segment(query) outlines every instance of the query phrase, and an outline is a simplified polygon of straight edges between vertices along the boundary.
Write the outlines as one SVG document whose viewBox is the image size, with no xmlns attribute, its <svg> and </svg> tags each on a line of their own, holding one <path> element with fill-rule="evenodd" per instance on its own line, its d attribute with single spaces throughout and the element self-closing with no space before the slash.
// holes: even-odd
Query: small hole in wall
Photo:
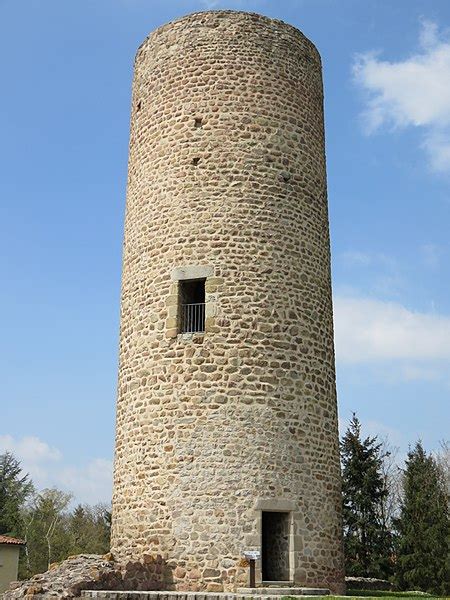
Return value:
<svg viewBox="0 0 450 600">
<path fill-rule="evenodd" d="M 202 118 L 195 118 L 194 121 L 194 127 L 197 128 L 201 128 L 202 126 Z"/>
<path fill-rule="evenodd" d="M 142 106 L 142 101 L 139 101 L 137 104 L 136 111 L 139 112 Z"/>
<path fill-rule="evenodd" d="M 192 162 L 193 167 L 198 165 L 200 161 L 200 157 L 194 157 L 191 162 Z"/>
</svg>

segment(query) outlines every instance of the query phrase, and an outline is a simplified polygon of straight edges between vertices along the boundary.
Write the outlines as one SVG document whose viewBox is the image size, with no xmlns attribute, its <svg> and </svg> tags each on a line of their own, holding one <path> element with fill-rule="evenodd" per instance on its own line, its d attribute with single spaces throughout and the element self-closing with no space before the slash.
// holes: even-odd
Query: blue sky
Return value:
<svg viewBox="0 0 450 600">
<path fill-rule="evenodd" d="M 54 485 L 72 491 L 78 501 L 109 500 L 116 387 L 120 277 L 133 53 L 149 32 L 161 24 L 189 12 L 214 8 L 249 10 L 285 20 L 301 29 L 319 48 L 324 64 L 329 199 L 332 240 L 339 410 L 343 426 L 355 409 L 368 432 L 385 436 L 404 453 L 419 436 L 431 451 L 448 435 L 450 382 L 450 241 L 450 3 L 446 0 L 245 0 L 239 1 L 75 0 L 0 0 L 0 48 L 2 79 L 0 106 L 1 273 L 0 448 L 14 450 L 39 487 Z"/>
</svg>

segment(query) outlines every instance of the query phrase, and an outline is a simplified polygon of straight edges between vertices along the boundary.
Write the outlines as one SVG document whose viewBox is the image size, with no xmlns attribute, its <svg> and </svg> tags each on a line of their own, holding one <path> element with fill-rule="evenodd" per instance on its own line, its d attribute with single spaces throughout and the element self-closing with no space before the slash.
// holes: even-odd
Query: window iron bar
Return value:
<svg viewBox="0 0 450 600">
<path fill-rule="evenodd" d="M 190 303 L 188 304 L 182 304 L 181 309 L 182 307 L 181 332 L 184 333 L 196 333 L 205 331 L 205 303 Z"/>
</svg>

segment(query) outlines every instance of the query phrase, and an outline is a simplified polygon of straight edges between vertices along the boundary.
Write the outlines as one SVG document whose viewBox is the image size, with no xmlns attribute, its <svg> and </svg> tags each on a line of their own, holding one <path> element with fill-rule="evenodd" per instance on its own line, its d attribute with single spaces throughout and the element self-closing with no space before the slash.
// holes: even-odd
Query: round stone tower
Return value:
<svg viewBox="0 0 450 600">
<path fill-rule="evenodd" d="M 324 139 L 323 94 L 320 57 L 314 45 L 293 26 L 255 14 L 214 10 L 190 15 L 156 29 L 137 51 L 134 74 L 121 311 L 120 363 L 113 505 L 112 553 L 120 560 L 142 560 L 155 565 L 155 584 L 164 589 L 230 591 L 248 583 L 248 566 L 242 552 L 257 551 L 256 586 L 268 581 L 311 587 L 325 587 L 339 593 L 343 588 L 340 482 Z"/>
</svg>

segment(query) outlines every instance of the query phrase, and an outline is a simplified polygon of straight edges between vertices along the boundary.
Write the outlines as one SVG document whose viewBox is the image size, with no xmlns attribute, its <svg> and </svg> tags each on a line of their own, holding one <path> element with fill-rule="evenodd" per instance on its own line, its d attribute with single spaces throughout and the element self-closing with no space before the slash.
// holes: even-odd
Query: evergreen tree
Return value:
<svg viewBox="0 0 450 600">
<path fill-rule="evenodd" d="M 110 531 L 110 513 L 105 505 L 99 504 L 92 507 L 88 505 L 83 505 L 79 504 L 69 516 L 69 530 L 71 538 L 70 554 L 88 553 L 91 554 L 103 554 L 109 551 Z"/>
<path fill-rule="evenodd" d="M 21 510 L 26 500 L 33 493 L 33 485 L 29 478 L 28 474 L 24 474 L 19 461 L 10 452 L 6 452 L 0 455 L 0 534 L 7 535 L 18 536 L 22 535 L 23 526 Z"/>
<path fill-rule="evenodd" d="M 383 518 L 383 504 L 387 494 L 382 468 L 384 455 L 376 437 L 367 437 L 361 440 L 361 424 L 354 413 L 350 424 L 341 442 L 341 454 L 343 485 L 343 509 L 344 545 L 346 572 L 348 576 L 358 576 L 386 578 L 392 574 L 391 547 L 391 536 Z"/>
<path fill-rule="evenodd" d="M 444 594 L 450 591 L 446 564 L 448 555 L 448 537 L 450 533 L 448 515 L 448 502 L 444 477 L 435 459 L 424 451 L 422 445 L 419 441 L 408 454 L 403 481 L 403 497 L 400 516 L 396 523 L 398 535 L 396 574 L 396 582 L 400 589 L 412 589 Z"/>
</svg>

